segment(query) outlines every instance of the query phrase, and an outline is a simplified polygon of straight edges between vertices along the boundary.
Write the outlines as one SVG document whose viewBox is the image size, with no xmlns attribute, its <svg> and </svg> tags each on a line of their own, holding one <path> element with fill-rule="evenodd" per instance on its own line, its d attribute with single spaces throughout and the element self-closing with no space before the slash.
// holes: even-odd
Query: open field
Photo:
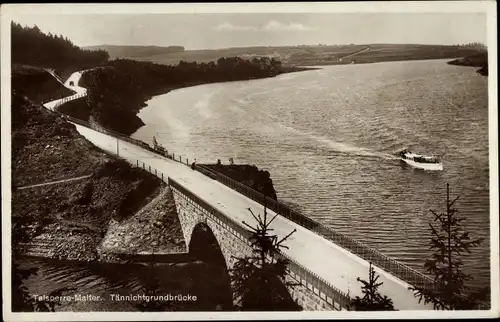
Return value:
<svg viewBox="0 0 500 322">
<path fill-rule="evenodd" d="M 148 47 L 134 46 L 98 46 L 88 47 L 88 49 L 107 49 L 111 58 L 126 58 L 163 64 L 172 65 L 178 64 L 181 60 L 186 61 L 206 62 L 215 61 L 219 58 L 237 56 L 243 58 L 249 58 L 265 56 L 275 57 L 287 65 L 322 65 L 360 63 L 369 63 L 386 61 L 455 58 L 462 57 L 478 53 L 482 49 L 474 47 L 432 45 L 404 44 L 379 44 L 353 45 L 329 45 L 307 46 L 263 47 L 244 47 L 209 50 L 192 50 L 172 52 L 172 47 L 164 47 L 164 52 L 156 47 L 152 50 L 138 49 Z"/>
</svg>

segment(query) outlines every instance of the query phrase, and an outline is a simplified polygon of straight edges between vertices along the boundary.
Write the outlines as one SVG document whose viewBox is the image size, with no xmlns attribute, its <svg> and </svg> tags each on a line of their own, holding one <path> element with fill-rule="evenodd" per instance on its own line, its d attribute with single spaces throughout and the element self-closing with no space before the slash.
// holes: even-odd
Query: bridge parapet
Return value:
<svg viewBox="0 0 500 322">
<path fill-rule="evenodd" d="M 267 207 L 276 213 L 311 231 L 312 231 L 331 241 L 363 259 L 368 261 L 412 285 L 419 286 L 429 289 L 435 288 L 435 284 L 433 279 L 415 270 L 344 234 L 329 228 L 310 218 L 292 209 L 288 206 L 276 200 L 272 199 L 253 189 L 221 173 L 200 165 L 198 165 L 197 170 L 229 187 L 251 199 Z"/>
<path fill-rule="evenodd" d="M 429 277 L 407 266 L 392 259 L 369 247 L 364 245 L 348 236 L 323 226 L 319 223 L 275 200 L 266 197 L 262 194 L 220 173 L 212 171 L 201 166 L 197 166 L 196 169 L 251 199 L 268 207 L 275 212 L 288 219 L 318 234 L 368 261 L 413 285 L 431 288 L 435 287 L 434 281 Z M 348 307 L 349 297 L 299 264 L 291 260 L 289 267 L 292 274 L 310 289 L 317 290 L 319 294 L 327 299 L 330 297 L 338 300 L 341 308 Z M 128 142 L 173 160 L 182 162 L 180 157 L 176 160 L 174 154 L 162 153 L 156 151 L 143 141 L 137 140 L 111 130 L 100 128 L 94 130 Z M 67 120 L 92 129 L 91 124 L 58 112 L 55 108 L 69 101 L 85 96 L 87 93 L 78 93 L 55 102 L 55 106 L 48 108 L 59 114 Z M 164 174 L 149 166 L 149 171 L 164 180 Z M 489 308 L 489 302 L 481 305 L 479 309 Z M 233 221 L 237 232 L 240 227 L 245 229 Z M 221 214 L 225 219 L 232 220 L 212 207 L 217 212 Z M 210 211 L 203 206 L 204 210 Z M 189 160 L 185 159 L 187 165 Z M 206 205 L 211 206 L 205 202 Z"/>
<path fill-rule="evenodd" d="M 292 290 L 292 296 L 299 300 L 304 309 L 317 310 L 325 309 L 348 310 L 350 301 L 349 296 L 283 253 L 277 255 L 289 260 L 288 266 L 289 272 L 287 279 L 300 284 Z M 221 227 L 231 232 L 232 237 L 237 238 L 239 243 L 244 243 L 251 250 L 250 233 L 242 224 L 235 221 L 183 186 L 172 178 L 168 178 L 168 183 L 174 192 L 174 194 L 181 194 L 202 208 L 203 208 L 206 214 Z M 232 254 L 236 256 L 241 254 Z M 192 224 L 187 226 L 194 226 Z"/>
</svg>

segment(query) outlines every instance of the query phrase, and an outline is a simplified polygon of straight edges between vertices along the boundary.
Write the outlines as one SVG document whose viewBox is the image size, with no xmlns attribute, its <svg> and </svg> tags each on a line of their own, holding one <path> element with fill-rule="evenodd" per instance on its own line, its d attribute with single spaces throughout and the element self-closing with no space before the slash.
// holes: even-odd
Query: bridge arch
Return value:
<svg viewBox="0 0 500 322">
<path fill-rule="evenodd" d="M 209 225 L 204 222 L 200 222 L 194 227 L 188 247 L 190 256 L 204 263 L 205 271 L 203 281 L 203 285 L 200 291 L 204 293 L 203 297 L 215 305 L 217 310 L 230 310 L 233 305 L 233 296 L 231 288 L 231 282 L 226 261 L 216 237 Z"/>
<path fill-rule="evenodd" d="M 223 260 L 216 260 L 221 254 L 224 259 L 226 270 L 233 268 L 236 261 L 235 256 L 242 257 L 252 256 L 252 248 L 249 241 L 248 231 L 216 210 L 209 204 L 169 177 L 169 184 L 172 190 L 186 246 L 190 254 L 200 254 L 201 258 L 213 257 L 213 261 L 220 264 Z M 287 275 L 286 281 L 296 284 L 288 294 L 283 294 L 290 305 L 292 299 L 305 310 L 330 310 L 335 309 L 339 310 L 345 307 L 343 296 L 334 292 L 321 293 L 320 289 L 331 290 L 327 287 L 323 287 L 323 282 L 303 267 L 293 264 L 290 268 L 291 273 Z M 207 244 L 216 249 L 220 249 L 220 254 L 209 256 L 203 253 Z M 287 291 L 282 285 L 278 285 L 279 291 Z M 207 233 L 211 236 L 202 236 Z"/>
</svg>

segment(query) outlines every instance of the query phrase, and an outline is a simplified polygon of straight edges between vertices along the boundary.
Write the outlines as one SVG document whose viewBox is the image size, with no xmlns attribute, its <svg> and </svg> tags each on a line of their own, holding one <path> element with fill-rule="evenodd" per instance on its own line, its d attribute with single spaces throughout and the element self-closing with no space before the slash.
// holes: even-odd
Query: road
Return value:
<svg viewBox="0 0 500 322">
<path fill-rule="evenodd" d="M 254 223 L 254 219 L 248 210 L 250 207 L 254 213 L 262 213 L 263 206 L 220 183 L 183 164 L 166 158 L 129 143 L 76 124 L 77 131 L 95 145 L 108 152 L 116 154 L 119 147 L 119 156 L 133 164 L 144 162 L 148 166 L 175 180 L 220 211 L 237 222 Z M 283 250 L 290 258 L 306 267 L 311 271 L 352 297 L 362 296 L 361 289 L 362 284 L 357 281 L 358 277 L 368 279 L 368 262 L 344 249 L 330 241 L 310 231 L 283 217 L 277 216 L 271 227 L 280 239 L 296 229 L 287 242 L 288 249 Z M 409 284 L 375 266 L 375 270 L 380 276 L 379 281 L 384 283 L 379 289 L 382 295 L 386 295 L 393 300 L 395 308 L 399 310 L 431 310 L 433 306 L 420 303 L 408 289 Z M 65 83 L 67 87 L 75 90 L 78 94 L 87 92 L 77 85 L 82 73 L 78 72 L 71 75 Z M 274 216 L 274 211 L 268 210 L 269 215 Z M 73 86 L 69 84 L 72 80 Z"/>
<path fill-rule="evenodd" d="M 79 81 L 83 72 L 84 71 L 80 71 L 74 73 L 69 77 L 67 81 L 63 83 L 65 87 L 75 92 L 73 95 L 45 103 L 43 106 L 50 110 L 54 110 L 58 105 L 64 101 L 70 101 L 81 97 L 86 94 L 87 90 L 86 88 L 78 86 Z M 58 82 L 59 80 L 51 73 Z"/>
<path fill-rule="evenodd" d="M 356 280 L 358 276 L 367 279 L 369 263 L 338 246 L 332 242 L 306 229 L 283 217 L 277 216 L 271 227 L 280 238 L 285 236 L 296 228 L 297 230 L 287 241 L 288 250 L 283 251 L 291 258 L 309 269 L 339 289 L 353 296 L 361 295 L 361 284 Z M 213 180 L 183 164 L 163 157 L 119 139 L 119 155 L 131 163 L 142 162 L 154 169 L 175 180 L 219 210 L 237 222 L 253 223 L 255 221 L 247 209 L 250 208 L 256 213 L 263 211 L 263 206 L 217 181 Z M 380 274 L 380 281 L 384 283 L 380 288 L 381 293 L 393 299 L 396 308 L 400 310 L 409 309 L 433 309 L 428 305 L 419 304 L 412 292 L 408 291 L 409 284 L 376 267 L 375 271 Z M 80 133 L 97 146 L 111 153 L 116 153 L 117 145 L 117 139 L 82 126 L 75 124 L 79 133 Z M 272 211 L 268 210 L 269 215 L 275 215 Z"/>
</svg>

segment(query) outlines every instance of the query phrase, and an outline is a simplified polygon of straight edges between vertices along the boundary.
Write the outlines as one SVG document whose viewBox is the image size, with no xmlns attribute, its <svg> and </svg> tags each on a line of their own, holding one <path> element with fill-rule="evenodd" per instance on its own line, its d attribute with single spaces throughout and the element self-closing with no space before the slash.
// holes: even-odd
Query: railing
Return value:
<svg viewBox="0 0 500 322">
<path fill-rule="evenodd" d="M 363 244 L 344 234 L 326 227 L 314 220 L 292 209 L 286 205 L 280 202 L 270 198 L 259 192 L 221 173 L 202 165 L 196 165 L 195 169 L 209 177 L 220 182 L 247 197 L 265 206 L 280 215 L 307 229 L 312 231 L 320 235 L 366 260 L 407 282 L 412 285 L 428 288 L 433 288 L 435 284 L 431 278 L 385 255 L 374 249 Z M 182 163 L 182 156 L 176 158 L 174 153 L 169 154 L 168 151 L 162 152 L 154 149 L 148 144 L 142 141 L 131 138 L 115 131 L 100 127 L 95 130 L 122 140 L 139 146 L 152 152 L 187 165 L 189 160 L 186 158 L 186 163 Z M 88 122 L 57 112 L 69 121 L 88 127 L 93 125 Z"/>
<path fill-rule="evenodd" d="M 295 261 L 285 254 L 281 253 L 277 255 L 289 261 L 288 268 L 290 277 L 291 277 L 338 310 L 345 309 L 349 309 L 351 299 L 348 295 L 335 287 L 328 282 L 299 263 Z M 160 171 L 143 162 L 136 160 L 135 166 L 149 172 L 168 184 L 169 186 L 178 191 L 204 209 L 223 226 L 234 233 L 242 241 L 250 245 L 250 232 L 234 220 L 218 210 L 210 204 L 183 186 L 175 180 L 165 175 Z"/>
<path fill-rule="evenodd" d="M 61 99 L 57 101 L 53 108 L 55 109 L 63 104 L 73 100 L 81 98 L 87 95 L 85 94 L 87 93 L 78 93 Z"/>
<path fill-rule="evenodd" d="M 412 286 L 417 286 L 433 290 L 436 286 L 435 280 L 415 270 L 344 234 L 324 226 L 316 221 L 292 209 L 288 206 L 280 202 L 270 198 L 259 192 L 219 172 L 202 165 L 197 165 L 196 170 L 222 183 L 236 191 L 261 204 L 272 210 L 276 213 L 320 235 L 360 257 L 368 261 L 405 281 Z M 476 308 L 480 310 L 485 309 L 489 309 L 490 303 L 479 303 Z"/>
<path fill-rule="evenodd" d="M 268 208 L 299 225 L 320 235 L 379 267 L 398 277 L 412 285 L 428 288 L 434 288 L 434 281 L 429 277 L 383 254 L 376 250 L 361 243 L 346 235 L 332 229 L 326 227 L 314 220 L 292 209 L 286 205 L 280 202 L 265 196 L 265 195 L 219 172 L 212 170 L 205 166 L 197 165 L 197 170 L 207 175 Z"/>
<path fill-rule="evenodd" d="M 324 226 L 318 222 L 292 209 L 288 206 L 280 202 L 270 198 L 255 190 L 219 172 L 210 169 L 202 165 L 196 165 L 195 169 L 209 177 L 220 182 L 236 191 L 257 202 L 264 205 L 278 214 L 318 234 L 364 259 L 405 281 L 410 285 L 422 287 L 428 289 L 433 289 L 436 285 L 433 279 L 415 270 L 344 234 Z M 153 148 L 148 144 L 142 141 L 131 138 L 115 131 L 100 127 L 95 130 L 104 134 L 112 136 L 143 148 L 172 160 L 188 165 L 188 158 L 185 164 L 179 154 L 176 160 L 175 153 L 169 154 L 167 150 L 161 152 Z M 91 123 L 54 111 L 67 120 L 86 127 L 94 128 Z M 338 295 L 343 293 L 338 290 L 332 293 L 341 303 L 344 295 Z M 483 303 L 478 306 L 478 309 L 483 309 L 491 307 L 488 303 Z M 153 169 L 158 177 L 164 180 L 163 173 Z M 151 167 L 145 168 L 144 162 L 142 167 L 152 173 Z M 86 96 L 86 93 L 79 93 L 80 97 Z M 64 99 L 55 106 L 63 104 Z M 207 207 L 211 207 L 216 211 L 216 209 L 205 203 Z M 300 269 L 307 272 L 306 268 Z M 78 98 L 73 96 L 71 100 Z M 320 279 L 316 275 L 315 279 Z M 336 289 L 330 285 L 331 289 Z M 308 271 L 311 275 L 315 274 Z"/>
<path fill-rule="evenodd" d="M 348 310 L 350 303 L 350 297 L 320 277 L 286 255 L 281 253 L 277 256 L 281 256 L 289 262 L 288 267 L 291 277 L 295 279 L 315 294 L 329 303 L 339 310 L 343 308 Z M 168 178 L 168 185 L 177 190 L 199 205 L 212 215 L 222 221 L 222 222 L 240 235 L 243 241 L 248 242 L 250 238 L 250 232 L 231 218 L 227 216 L 180 184 L 172 178 Z"/>
</svg>

